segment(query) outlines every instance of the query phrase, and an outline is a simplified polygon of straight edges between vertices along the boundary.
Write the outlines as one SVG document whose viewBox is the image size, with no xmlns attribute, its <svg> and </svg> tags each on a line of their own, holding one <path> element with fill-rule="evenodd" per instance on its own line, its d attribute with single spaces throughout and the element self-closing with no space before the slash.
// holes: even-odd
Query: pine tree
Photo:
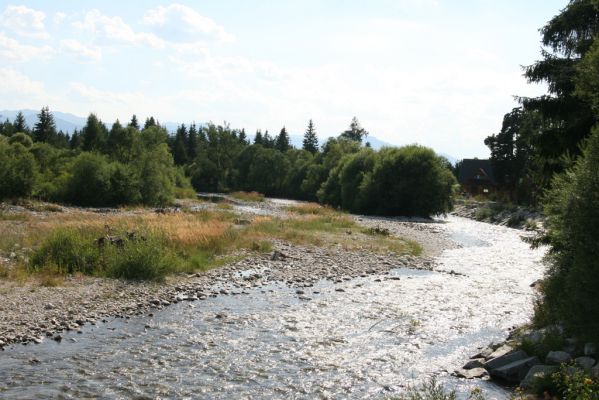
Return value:
<svg viewBox="0 0 599 400">
<path fill-rule="evenodd" d="M 269 130 L 266 130 L 262 138 L 262 143 L 264 147 L 269 148 L 274 148 L 275 140 L 275 139 L 271 137 L 268 131 Z"/>
<path fill-rule="evenodd" d="M 140 128 L 136 115 L 134 114 L 131 119 L 131 120 L 128 125 L 138 130 L 140 129 Z"/>
<path fill-rule="evenodd" d="M 187 144 L 186 149 L 187 153 L 188 161 L 192 161 L 197 157 L 198 143 L 198 132 L 195 123 L 192 123 L 190 126 L 187 140 Z"/>
<path fill-rule="evenodd" d="M 33 136 L 34 140 L 38 142 L 44 142 L 48 143 L 52 141 L 56 135 L 56 128 L 53 116 L 50 112 L 48 105 L 47 107 L 42 108 L 40 113 L 38 115 L 38 121 L 34 127 Z"/>
<path fill-rule="evenodd" d="M 290 142 L 289 135 L 288 135 L 285 127 L 283 127 L 278 135 L 275 140 L 275 148 L 281 152 L 285 152 L 291 148 Z"/>
<path fill-rule="evenodd" d="M 146 129 L 150 127 L 155 126 L 158 124 L 152 115 L 151 117 L 147 118 L 144 125 L 144 129 Z"/>
<path fill-rule="evenodd" d="M 178 127 L 175 137 L 172 150 L 173 156 L 174 161 L 176 165 L 184 165 L 187 161 L 187 152 L 186 147 L 188 140 L 187 130 L 184 124 Z"/>
<path fill-rule="evenodd" d="M 252 143 L 262 145 L 263 143 L 263 139 L 262 135 L 261 130 L 257 130 L 256 134 L 254 138 L 254 142 Z"/>
<path fill-rule="evenodd" d="M 310 119 L 307 129 L 304 135 L 303 144 L 303 149 L 308 151 L 314 154 L 314 153 L 318 152 L 318 140 L 312 119 Z"/>
<path fill-rule="evenodd" d="M 242 128 L 242 129 L 239 133 L 239 141 L 243 144 L 247 144 L 247 138 L 246 133 L 244 128 Z"/>
<path fill-rule="evenodd" d="M 81 145 L 81 137 L 79 131 L 76 129 L 75 129 L 70 139 L 69 143 L 69 147 L 72 149 L 78 149 Z"/>
<path fill-rule="evenodd" d="M 356 141 L 361 143 L 363 139 L 368 136 L 368 132 L 363 128 L 361 126 L 357 118 L 353 117 L 348 130 L 344 131 L 340 136 L 343 138 L 345 138 Z"/>
<path fill-rule="evenodd" d="M 15 119 L 13 124 L 14 128 L 14 132 L 22 132 L 27 133 L 29 132 L 29 128 L 27 127 L 25 119 L 23 113 L 19 111 Z"/>
</svg>

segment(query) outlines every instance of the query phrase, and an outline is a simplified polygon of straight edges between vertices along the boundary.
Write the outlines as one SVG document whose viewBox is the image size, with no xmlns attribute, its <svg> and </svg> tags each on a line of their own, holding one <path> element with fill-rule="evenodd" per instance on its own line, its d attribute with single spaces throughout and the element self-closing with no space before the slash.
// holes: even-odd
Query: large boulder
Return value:
<svg viewBox="0 0 599 400">
<path fill-rule="evenodd" d="M 455 373 L 456 376 L 462 378 L 469 379 L 482 378 L 486 376 L 488 376 L 488 371 L 483 368 L 475 368 L 471 369 L 467 369 L 469 370 L 464 369 L 456 370 Z"/>
<path fill-rule="evenodd" d="M 517 383 L 521 382 L 526 376 L 532 367 L 540 364 L 540 360 L 536 357 L 530 357 L 518 360 L 491 370 L 489 372 L 491 376 L 502 379 L 508 382 Z"/>
<path fill-rule="evenodd" d="M 558 371 L 558 367 L 554 366 L 542 365 L 535 365 L 531 367 L 531 368 L 522 381 L 519 386 L 525 389 L 531 389 L 536 381 L 545 377 L 557 371 Z"/>
<path fill-rule="evenodd" d="M 579 357 L 575 359 L 575 363 L 582 369 L 587 372 L 591 370 L 591 369 L 595 364 L 595 359 L 594 359 L 590 357 L 583 356 L 585 357 Z"/>
<path fill-rule="evenodd" d="M 523 350 L 511 351 L 513 352 L 504 353 L 497 351 L 492 354 L 501 354 L 498 356 L 493 358 L 489 358 L 488 362 L 485 362 L 484 367 L 489 370 L 495 369 L 513 362 L 528 358 L 528 356 Z"/>
<path fill-rule="evenodd" d="M 550 365 L 558 365 L 569 362 L 572 358 L 571 354 L 567 352 L 563 351 L 550 351 L 547 355 L 545 359 L 545 362 Z"/>
<path fill-rule="evenodd" d="M 596 345 L 593 343 L 585 343 L 584 348 L 584 355 L 587 356 L 593 356 L 597 354 L 597 352 Z"/>
</svg>

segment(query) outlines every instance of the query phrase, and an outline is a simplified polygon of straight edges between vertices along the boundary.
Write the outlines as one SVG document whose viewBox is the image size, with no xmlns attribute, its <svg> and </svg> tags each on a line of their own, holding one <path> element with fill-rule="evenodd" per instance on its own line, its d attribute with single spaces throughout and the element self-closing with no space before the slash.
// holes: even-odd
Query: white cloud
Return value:
<svg viewBox="0 0 599 400">
<path fill-rule="evenodd" d="M 69 53 L 74 55 L 80 59 L 86 61 L 99 61 L 102 57 L 102 52 L 100 47 L 96 46 L 89 46 L 82 43 L 76 40 L 72 39 L 68 39 L 60 41 L 60 49 L 62 52 Z"/>
<path fill-rule="evenodd" d="M 53 20 L 54 24 L 59 25 L 64 21 L 67 15 L 66 13 L 62 12 L 56 12 L 54 15 Z"/>
<path fill-rule="evenodd" d="M 3 82 L 0 86 L 0 98 L 3 98 L 3 107 L 16 109 L 23 108 L 37 108 L 41 105 L 50 103 L 50 97 L 46 92 L 43 83 L 31 79 L 19 72 L 13 69 L 0 67 L 0 82 Z"/>
<path fill-rule="evenodd" d="M 22 36 L 40 39 L 47 39 L 49 36 L 45 29 L 44 23 L 45 13 L 23 6 L 8 5 L 4 11 L 0 15 L 0 27 L 3 27 Z"/>
<path fill-rule="evenodd" d="M 39 47 L 22 44 L 16 40 L 6 36 L 3 32 L 0 32 L 0 59 L 8 61 L 26 62 L 38 58 L 47 58 L 51 56 L 56 52 L 48 45 Z"/>
<path fill-rule="evenodd" d="M 87 12 L 84 20 L 73 23 L 73 26 L 78 29 L 90 32 L 96 36 L 99 40 L 106 40 L 114 42 L 149 46 L 155 48 L 163 48 L 165 44 L 163 40 L 151 33 L 140 32 L 136 32 L 119 16 L 110 17 L 103 14 L 98 10 L 94 10 Z"/>
<path fill-rule="evenodd" d="M 148 10 L 143 19 L 144 24 L 151 27 L 163 37 L 168 40 L 174 42 L 192 42 L 203 39 L 210 38 L 214 38 L 220 41 L 229 42 L 234 40 L 234 36 L 226 31 L 223 27 L 219 25 L 213 20 L 202 15 L 190 7 L 176 3 L 165 6 L 159 6 L 154 9 Z"/>
</svg>

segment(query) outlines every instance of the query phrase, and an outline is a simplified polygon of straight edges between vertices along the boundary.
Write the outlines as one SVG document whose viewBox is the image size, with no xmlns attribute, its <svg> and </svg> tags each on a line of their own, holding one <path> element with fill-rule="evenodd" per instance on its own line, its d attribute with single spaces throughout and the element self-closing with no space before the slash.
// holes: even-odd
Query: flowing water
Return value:
<svg viewBox="0 0 599 400">
<path fill-rule="evenodd" d="M 480 347 L 505 338 L 508 328 L 526 322 L 532 310 L 533 291 L 528 285 L 543 275 L 542 250 L 531 250 L 520 238 L 522 232 L 450 216 L 438 225 L 463 246 L 441 254 L 435 272 L 403 269 L 391 272 L 397 279 L 371 276 L 336 284 L 324 281 L 305 291 L 313 300 L 300 300 L 294 290 L 281 285 L 260 288 L 242 296 L 221 296 L 201 302 L 175 304 L 153 315 L 126 320 L 110 320 L 104 324 L 86 327 L 83 335 L 67 334 L 61 344 L 47 341 L 39 345 L 15 346 L 0 353 L 0 398 L 30 399 L 57 398 L 75 399 L 88 398 L 193 398 L 242 399 L 277 398 L 291 399 L 338 398 L 388 398 L 435 376 L 444 384 L 465 396 L 472 387 L 480 386 L 489 399 L 504 399 L 510 397 L 507 390 L 487 381 L 467 381 L 454 378 L 448 373 L 459 367 Z"/>
</svg>

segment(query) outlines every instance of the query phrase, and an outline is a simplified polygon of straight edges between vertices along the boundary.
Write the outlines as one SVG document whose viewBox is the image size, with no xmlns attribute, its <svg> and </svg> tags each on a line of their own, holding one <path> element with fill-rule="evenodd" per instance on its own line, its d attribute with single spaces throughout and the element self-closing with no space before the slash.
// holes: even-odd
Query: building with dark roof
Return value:
<svg viewBox="0 0 599 400">
<path fill-rule="evenodd" d="M 458 180 L 464 191 L 472 195 L 478 195 L 490 193 L 496 189 L 497 183 L 493 174 L 493 167 L 491 161 L 487 159 L 463 159 L 459 165 L 458 174 Z"/>
</svg>

